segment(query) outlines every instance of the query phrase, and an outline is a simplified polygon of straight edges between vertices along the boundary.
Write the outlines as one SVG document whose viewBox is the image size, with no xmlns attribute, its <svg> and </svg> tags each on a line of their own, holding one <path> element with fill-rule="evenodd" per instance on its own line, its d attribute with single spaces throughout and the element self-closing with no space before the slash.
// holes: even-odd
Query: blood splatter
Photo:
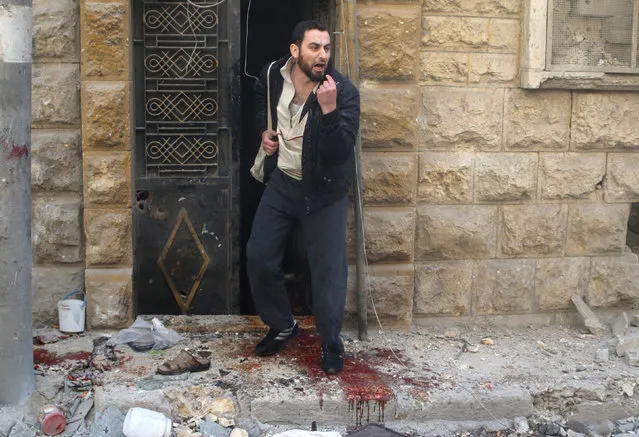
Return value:
<svg viewBox="0 0 639 437">
<path fill-rule="evenodd" d="M 12 145 L 9 150 L 8 160 L 9 159 L 19 159 L 23 157 L 28 157 L 29 155 L 29 149 L 27 145 L 21 145 L 23 146 L 16 145 Z"/>
<path fill-rule="evenodd" d="M 92 352 L 78 352 L 70 353 L 59 355 L 56 353 L 48 351 L 42 348 L 35 348 L 33 353 L 34 365 L 56 365 L 66 361 L 74 360 L 75 361 L 87 361 L 90 359 Z"/>
</svg>

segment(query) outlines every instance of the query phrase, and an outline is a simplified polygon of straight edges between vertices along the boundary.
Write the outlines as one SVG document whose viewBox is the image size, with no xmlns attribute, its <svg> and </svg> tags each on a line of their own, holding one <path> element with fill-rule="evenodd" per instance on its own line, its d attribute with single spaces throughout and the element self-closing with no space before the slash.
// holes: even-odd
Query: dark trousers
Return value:
<svg viewBox="0 0 639 437">
<path fill-rule="evenodd" d="M 310 213 L 306 213 L 301 182 L 289 177 L 277 169 L 273 173 L 265 190 L 254 219 L 251 235 L 247 245 L 247 268 L 252 293 L 256 308 L 263 322 L 271 328 L 282 330 L 291 326 L 294 320 L 286 292 L 282 261 L 288 237 L 297 224 L 301 225 L 303 244 L 306 251 L 310 269 L 314 317 L 322 341 L 331 344 L 341 344 L 339 337 L 343 320 L 347 281 L 347 262 L 345 238 L 348 201 L 346 197 Z"/>
</svg>

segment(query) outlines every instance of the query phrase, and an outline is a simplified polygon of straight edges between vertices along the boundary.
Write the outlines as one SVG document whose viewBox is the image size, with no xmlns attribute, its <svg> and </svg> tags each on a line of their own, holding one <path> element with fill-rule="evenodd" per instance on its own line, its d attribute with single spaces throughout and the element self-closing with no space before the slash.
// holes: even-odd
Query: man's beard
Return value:
<svg viewBox="0 0 639 437">
<path fill-rule="evenodd" d="M 303 59 L 301 55 L 297 60 L 297 64 L 299 68 L 303 71 L 312 82 L 319 82 L 323 80 L 326 73 L 328 69 L 331 64 L 331 60 L 329 60 L 325 66 L 323 71 L 321 73 L 313 71 L 313 65 L 306 63 Z"/>
</svg>

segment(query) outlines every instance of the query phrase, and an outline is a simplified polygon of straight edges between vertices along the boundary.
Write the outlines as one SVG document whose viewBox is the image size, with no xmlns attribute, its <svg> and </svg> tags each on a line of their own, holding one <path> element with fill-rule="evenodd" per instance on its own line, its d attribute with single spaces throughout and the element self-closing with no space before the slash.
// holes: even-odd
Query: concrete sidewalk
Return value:
<svg viewBox="0 0 639 437">
<path fill-rule="evenodd" d="M 310 319 L 302 320 L 303 334 L 276 357 L 256 358 L 251 351 L 265 331 L 253 317 L 213 317 L 163 317 L 165 324 L 188 336 L 188 340 L 159 353 L 138 353 L 125 345 L 119 346 L 110 354 L 100 337 L 114 333 L 94 332 L 36 346 L 35 355 L 38 366 L 38 391 L 30 408 L 34 413 L 40 405 L 61 399 L 68 374 L 87 375 L 94 391 L 95 412 L 114 406 L 124 413 L 131 407 L 145 407 L 165 413 L 176 421 L 186 423 L 199 407 L 216 398 L 229 398 L 235 403 L 236 420 L 250 416 L 272 425 L 309 429 L 314 421 L 320 429 L 345 430 L 371 422 L 384 423 L 394 430 L 419 435 L 453 435 L 466 431 L 501 432 L 513 433 L 525 417 L 530 424 L 555 423 L 565 426 L 568 420 L 581 420 L 586 426 L 639 416 L 639 404 L 634 396 L 634 386 L 639 380 L 639 371 L 611 352 L 608 361 L 596 361 L 597 350 L 611 348 L 610 333 L 596 338 L 575 327 L 500 328 L 486 327 L 459 329 L 416 328 L 410 332 L 373 333 L 371 341 L 364 343 L 355 340 L 354 333 L 344 332 L 347 354 L 344 372 L 328 378 L 320 369 L 319 342 Z M 158 365 L 184 348 L 212 360 L 209 371 L 168 378 L 153 376 Z"/>
</svg>

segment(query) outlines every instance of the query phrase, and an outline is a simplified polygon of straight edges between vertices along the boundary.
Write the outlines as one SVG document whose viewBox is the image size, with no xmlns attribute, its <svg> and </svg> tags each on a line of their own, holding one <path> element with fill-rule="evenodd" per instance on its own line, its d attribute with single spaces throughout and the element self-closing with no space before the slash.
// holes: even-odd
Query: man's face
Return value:
<svg viewBox="0 0 639 437">
<path fill-rule="evenodd" d="M 307 31 L 300 46 L 293 44 L 291 47 L 292 54 L 296 59 L 297 64 L 300 68 L 309 78 L 312 82 L 318 82 L 322 80 L 326 72 L 329 63 L 331 46 L 330 45 L 330 36 L 328 32 L 314 29 Z"/>
</svg>

